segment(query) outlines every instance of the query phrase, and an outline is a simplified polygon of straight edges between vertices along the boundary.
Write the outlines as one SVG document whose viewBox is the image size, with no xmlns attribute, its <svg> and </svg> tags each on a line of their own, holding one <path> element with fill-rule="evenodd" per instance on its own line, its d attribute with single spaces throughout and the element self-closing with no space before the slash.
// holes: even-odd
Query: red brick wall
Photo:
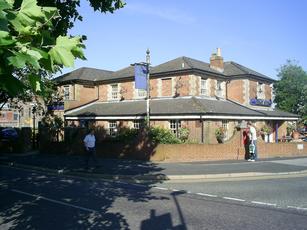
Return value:
<svg viewBox="0 0 307 230">
<path fill-rule="evenodd" d="M 102 101 L 107 101 L 108 93 L 108 85 L 106 84 L 102 84 L 104 85 L 99 85 L 99 100 Z"/>
<path fill-rule="evenodd" d="M 130 81 L 131 82 L 124 82 L 120 84 L 120 87 L 121 95 L 124 99 L 125 100 L 129 100 L 133 99 L 134 95 L 133 88 L 134 82 Z"/>
<path fill-rule="evenodd" d="M 158 79 L 151 79 L 150 82 L 151 89 L 150 90 L 150 94 L 151 98 L 155 98 L 158 97 Z"/>
<path fill-rule="evenodd" d="M 181 76 L 175 77 L 175 88 L 177 85 L 177 90 L 178 96 L 186 96 L 190 95 L 190 85 L 189 81 L 190 79 L 188 75 L 183 75 L 185 76 Z"/>
<path fill-rule="evenodd" d="M 272 90 L 270 86 L 271 85 L 265 84 L 265 99 L 267 100 L 272 99 L 271 92 L 272 94 Z"/>
<path fill-rule="evenodd" d="M 75 93 L 74 98 L 74 100 L 68 100 L 64 101 L 64 104 L 65 110 L 77 107 L 78 106 L 85 104 L 96 99 L 98 99 L 98 87 L 88 87 L 81 85 L 76 84 L 74 92 L 70 92 L 73 94 Z"/>
<path fill-rule="evenodd" d="M 233 100 L 242 104 L 244 103 L 243 92 L 244 94 L 244 80 L 240 79 L 241 80 L 237 80 L 229 81 L 231 82 L 227 85 L 228 89 L 228 99 Z"/>
<path fill-rule="evenodd" d="M 170 78 L 166 78 L 168 79 L 162 79 L 162 96 L 172 96 L 172 79 Z"/>
<path fill-rule="evenodd" d="M 251 81 L 250 79 L 249 84 L 249 96 L 248 100 L 252 98 L 256 98 L 257 94 L 257 82 L 255 81 Z"/>
<path fill-rule="evenodd" d="M 240 160 L 244 159 L 245 155 L 245 151 L 242 142 L 241 133 L 237 132 L 235 136 L 228 142 L 221 144 L 180 144 L 176 145 L 164 144 L 160 144 L 157 146 L 150 159 L 152 161 L 179 162 L 204 161 L 227 160 Z M 258 155 L 260 159 L 275 157 L 307 156 L 307 143 L 269 143 L 259 142 L 257 146 L 258 148 Z M 297 147 L 298 144 L 303 145 L 303 150 L 298 150 Z"/>
</svg>

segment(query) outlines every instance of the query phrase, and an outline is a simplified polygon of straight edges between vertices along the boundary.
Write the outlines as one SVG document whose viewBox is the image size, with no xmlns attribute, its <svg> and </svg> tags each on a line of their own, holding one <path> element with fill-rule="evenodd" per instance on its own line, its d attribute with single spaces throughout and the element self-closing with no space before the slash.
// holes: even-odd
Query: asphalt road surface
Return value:
<svg viewBox="0 0 307 230">
<path fill-rule="evenodd" d="M 145 229 L 264 229 L 307 229 L 307 217 L 306 188 L 307 182 L 305 177 L 247 181 L 195 182 L 173 183 L 138 185 L 121 182 L 111 182 L 97 179 L 91 180 L 43 173 L 0 166 L 0 229 Z"/>
</svg>

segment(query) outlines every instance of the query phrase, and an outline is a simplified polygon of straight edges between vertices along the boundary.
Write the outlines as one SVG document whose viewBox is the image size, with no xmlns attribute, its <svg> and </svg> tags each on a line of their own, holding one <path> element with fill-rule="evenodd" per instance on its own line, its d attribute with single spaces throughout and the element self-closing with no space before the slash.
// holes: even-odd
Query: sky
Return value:
<svg viewBox="0 0 307 230">
<path fill-rule="evenodd" d="M 145 61 L 146 49 L 150 49 L 151 59 L 151 65 L 155 66 L 179 57 L 185 56 L 209 63 L 211 54 L 219 47 L 221 50 L 224 61 L 234 61 L 277 80 L 278 69 L 289 59 L 295 60 L 307 71 L 307 0 L 301 0 L 188 0 L 126 0 L 126 7 L 112 13 L 103 14 L 93 11 L 86 0 L 81 0 L 79 11 L 83 18 L 83 22 L 76 22 L 74 28 L 69 31 L 71 35 L 87 35 L 85 54 L 87 61 L 77 60 L 73 68 L 65 68 L 62 73 L 66 73 L 81 67 L 89 67 L 114 71 L 127 67 L 132 63 Z"/>
</svg>

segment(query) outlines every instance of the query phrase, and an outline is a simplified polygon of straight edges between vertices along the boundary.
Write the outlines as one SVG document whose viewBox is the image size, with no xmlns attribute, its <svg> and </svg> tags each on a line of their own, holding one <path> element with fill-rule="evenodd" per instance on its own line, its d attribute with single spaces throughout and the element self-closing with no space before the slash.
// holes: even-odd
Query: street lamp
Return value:
<svg viewBox="0 0 307 230">
<path fill-rule="evenodd" d="M 150 67 L 149 69 L 150 63 L 150 51 L 148 48 L 146 51 L 146 62 L 143 62 L 131 64 L 131 66 L 135 66 L 137 65 L 146 67 L 146 89 L 147 93 L 146 102 L 146 114 L 147 126 L 150 127 L 150 107 L 149 103 L 150 95 Z"/>
</svg>

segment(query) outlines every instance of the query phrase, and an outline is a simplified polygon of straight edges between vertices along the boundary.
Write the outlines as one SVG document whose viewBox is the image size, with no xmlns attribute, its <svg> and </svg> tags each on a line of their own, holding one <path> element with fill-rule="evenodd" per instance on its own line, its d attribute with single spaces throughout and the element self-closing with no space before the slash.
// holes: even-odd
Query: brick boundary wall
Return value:
<svg viewBox="0 0 307 230">
<path fill-rule="evenodd" d="M 237 132 L 231 140 L 222 144 L 160 144 L 156 147 L 155 152 L 151 155 L 150 160 L 151 161 L 178 162 L 207 161 L 230 160 L 241 160 L 245 158 L 245 151 L 244 146 L 242 142 L 241 136 L 241 132 Z M 258 155 L 259 159 L 280 157 L 307 156 L 307 143 L 302 142 L 280 143 L 266 143 L 260 140 L 257 144 L 258 150 Z M 303 149 L 298 149 L 298 147 L 303 147 Z"/>
</svg>

